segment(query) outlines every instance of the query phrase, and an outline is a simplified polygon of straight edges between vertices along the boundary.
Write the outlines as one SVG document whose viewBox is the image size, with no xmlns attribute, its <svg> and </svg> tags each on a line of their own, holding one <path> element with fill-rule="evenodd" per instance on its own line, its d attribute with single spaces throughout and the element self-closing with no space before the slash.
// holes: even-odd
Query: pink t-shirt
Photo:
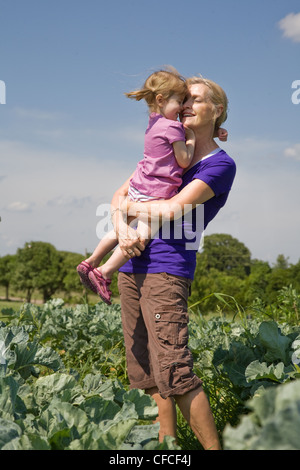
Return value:
<svg viewBox="0 0 300 470">
<path fill-rule="evenodd" d="M 135 172 L 130 182 L 131 185 L 142 193 L 150 196 L 161 197 L 167 199 L 175 195 L 180 187 L 182 180 L 183 169 L 178 164 L 175 157 L 172 144 L 177 141 L 185 141 L 185 132 L 182 123 L 164 118 L 161 114 L 151 113 L 147 129 L 145 134 L 144 149 L 144 157 L 138 164 Z"/>
</svg>

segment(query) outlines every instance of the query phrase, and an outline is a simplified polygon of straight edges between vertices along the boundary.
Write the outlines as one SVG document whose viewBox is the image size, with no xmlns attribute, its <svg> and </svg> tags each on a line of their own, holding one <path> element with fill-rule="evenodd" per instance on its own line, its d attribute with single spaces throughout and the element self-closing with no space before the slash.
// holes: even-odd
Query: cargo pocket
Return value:
<svg viewBox="0 0 300 470">
<path fill-rule="evenodd" d="M 164 398 L 170 395 L 182 394 L 190 390 L 194 382 L 199 380 L 193 372 L 193 359 L 189 350 L 185 349 L 180 352 L 173 350 L 173 353 L 166 354 L 164 355 L 158 356 L 160 367 L 160 377 L 158 382 L 160 394 Z"/>
<path fill-rule="evenodd" d="M 169 345 L 180 347 L 187 345 L 188 339 L 188 321 L 189 321 L 187 313 L 180 310 L 173 306 L 164 306 L 155 310 L 154 314 L 155 324 L 155 329 L 158 340 L 163 343 Z"/>
</svg>

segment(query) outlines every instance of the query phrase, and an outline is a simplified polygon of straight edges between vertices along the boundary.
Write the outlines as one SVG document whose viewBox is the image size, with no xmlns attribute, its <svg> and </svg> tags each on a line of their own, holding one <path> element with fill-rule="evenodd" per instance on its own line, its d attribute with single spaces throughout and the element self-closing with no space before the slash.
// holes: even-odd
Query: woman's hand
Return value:
<svg viewBox="0 0 300 470">
<path fill-rule="evenodd" d="M 127 222 L 124 219 L 122 214 L 126 212 L 127 202 L 128 198 L 126 198 L 122 204 L 120 209 L 115 212 L 112 219 L 115 231 L 119 242 L 119 246 L 124 256 L 129 259 L 135 256 L 140 256 L 142 251 L 145 249 L 145 240 L 141 239 L 141 238 L 135 229 L 130 226 L 129 223 L 132 218 L 126 218 Z"/>
<path fill-rule="evenodd" d="M 140 239 L 136 230 L 124 223 L 117 233 L 119 242 L 119 246 L 124 256 L 129 259 L 135 256 L 140 256 L 142 251 L 144 251 L 145 247 L 145 240 Z"/>
<path fill-rule="evenodd" d="M 112 199 L 111 206 L 111 217 L 115 233 L 118 239 L 120 248 L 124 256 L 128 259 L 132 258 L 134 256 L 140 256 L 142 251 L 145 249 L 145 241 L 140 238 L 136 230 L 129 226 L 130 221 L 131 219 L 127 215 L 127 211 L 128 191 L 130 181 L 133 176 L 133 173 L 115 193 Z"/>
</svg>

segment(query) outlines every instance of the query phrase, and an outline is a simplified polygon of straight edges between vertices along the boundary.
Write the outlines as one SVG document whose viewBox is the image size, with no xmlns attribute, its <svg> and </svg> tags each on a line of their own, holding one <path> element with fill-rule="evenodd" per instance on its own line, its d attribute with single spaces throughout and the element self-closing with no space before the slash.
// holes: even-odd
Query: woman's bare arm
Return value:
<svg viewBox="0 0 300 470">
<path fill-rule="evenodd" d="M 146 216 L 151 218 L 155 218 L 159 217 L 163 220 L 172 220 L 181 217 L 185 211 L 190 210 L 214 197 L 214 193 L 210 186 L 201 180 L 195 179 L 190 183 L 171 199 L 162 201 L 161 200 L 157 200 L 140 203 L 136 203 L 128 200 L 127 198 L 122 207 L 127 209 L 128 215 L 138 217 Z"/>
</svg>

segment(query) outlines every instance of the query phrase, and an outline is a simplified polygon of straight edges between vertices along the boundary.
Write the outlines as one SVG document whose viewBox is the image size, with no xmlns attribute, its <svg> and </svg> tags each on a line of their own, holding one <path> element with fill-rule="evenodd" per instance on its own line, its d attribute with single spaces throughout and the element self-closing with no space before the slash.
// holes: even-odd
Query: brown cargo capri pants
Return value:
<svg viewBox="0 0 300 470">
<path fill-rule="evenodd" d="M 125 344 L 128 373 L 131 388 L 147 389 L 157 386 L 160 394 L 164 398 L 175 395 L 182 395 L 200 386 L 202 382 L 193 372 L 193 358 L 188 346 L 188 323 L 187 302 L 191 281 L 183 277 L 162 273 L 132 274 L 120 273 L 118 282 L 121 301 L 122 320 Z"/>
</svg>

